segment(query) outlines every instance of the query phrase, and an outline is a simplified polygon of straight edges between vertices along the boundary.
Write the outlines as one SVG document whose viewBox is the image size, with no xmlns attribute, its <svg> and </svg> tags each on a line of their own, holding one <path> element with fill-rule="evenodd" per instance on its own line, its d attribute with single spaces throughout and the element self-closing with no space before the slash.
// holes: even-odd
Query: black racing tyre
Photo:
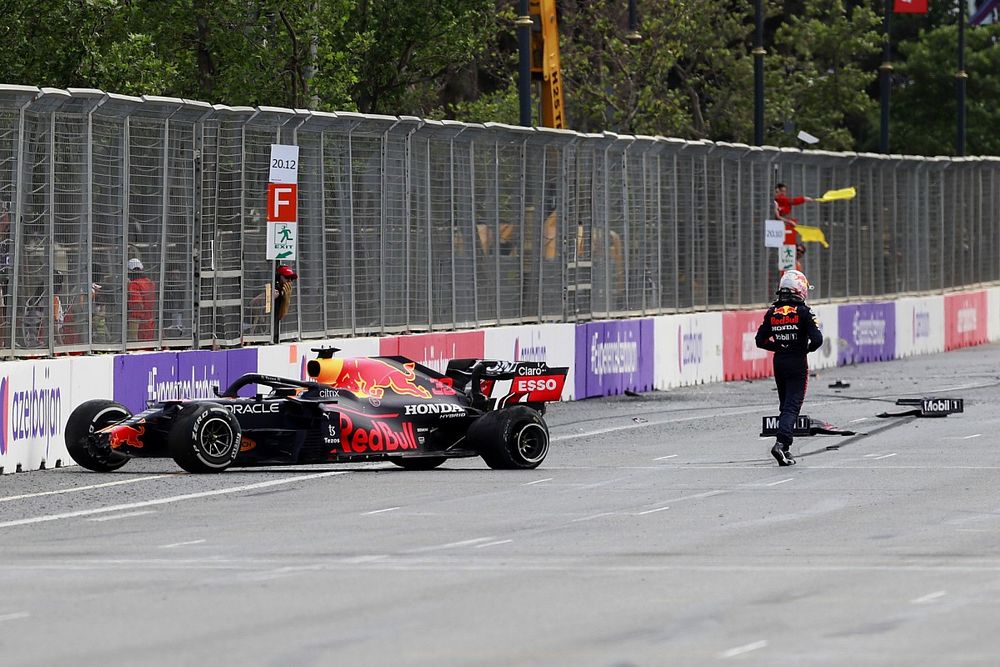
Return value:
<svg viewBox="0 0 1000 667">
<path fill-rule="evenodd" d="M 231 465 L 239 452 L 241 440 L 241 428 L 235 417 L 224 406 L 214 403 L 204 403 L 185 408 L 176 419 L 168 434 L 167 443 L 172 457 L 181 468 L 192 473 L 216 473 L 221 472 Z"/>
<path fill-rule="evenodd" d="M 538 467 L 546 457 L 549 447 L 549 432 L 544 420 L 538 412 L 526 406 L 515 406 L 484 414 L 472 425 L 467 438 L 470 444 L 477 449 L 488 466 L 495 469 L 532 469 Z"/>
<path fill-rule="evenodd" d="M 99 399 L 86 401 L 72 411 L 65 428 L 65 441 L 68 453 L 75 462 L 83 467 L 96 472 L 111 472 L 121 467 L 131 459 L 128 455 L 112 450 L 109 446 L 101 447 L 96 446 L 91 436 L 97 431 L 128 418 L 132 413 L 124 406 L 112 400 Z"/>
<path fill-rule="evenodd" d="M 421 457 L 394 457 L 390 459 L 392 463 L 406 470 L 431 470 L 437 468 L 446 461 L 448 457 L 440 456 L 425 456 Z"/>
</svg>

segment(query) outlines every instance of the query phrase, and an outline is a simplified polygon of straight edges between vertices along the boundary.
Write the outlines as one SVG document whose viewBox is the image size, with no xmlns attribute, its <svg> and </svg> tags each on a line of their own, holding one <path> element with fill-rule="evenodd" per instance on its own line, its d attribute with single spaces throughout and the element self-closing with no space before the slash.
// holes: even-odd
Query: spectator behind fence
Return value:
<svg viewBox="0 0 1000 667">
<path fill-rule="evenodd" d="M 128 261 L 129 280 L 128 285 L 128 305 L 129 341 L 154 341 L 156 328 L 156 307 L 157 289 L 155 283 L 144 274 L 144 266 L 138 258 L 133 258 Z"/>
</svg>

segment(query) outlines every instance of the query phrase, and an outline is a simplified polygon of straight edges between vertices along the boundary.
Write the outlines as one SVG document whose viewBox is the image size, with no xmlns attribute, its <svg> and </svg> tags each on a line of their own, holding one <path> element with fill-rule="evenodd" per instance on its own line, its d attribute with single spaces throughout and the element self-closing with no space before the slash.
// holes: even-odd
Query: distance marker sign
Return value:
<svg viewBox="0 0 1000 667">
<path fill-rule="evenodd" d="M 266 257 L 269 260 L 283 260 L 292 261 L 296 259 L 297 239 L 297 180 L 299 147 L 294 145 L 271 144 L 267 202 Z"/>
</svg>

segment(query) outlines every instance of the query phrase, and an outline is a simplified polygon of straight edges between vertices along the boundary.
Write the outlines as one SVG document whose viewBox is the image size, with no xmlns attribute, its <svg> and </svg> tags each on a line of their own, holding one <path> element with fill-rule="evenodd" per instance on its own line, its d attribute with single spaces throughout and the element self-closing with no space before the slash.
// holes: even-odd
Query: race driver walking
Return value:
<svg viewBox="0 0 1000 667">
<path fill-rule="evenodd" d="M 756 347 L 774 352 L 773 361 L 774 375 L 780 402 L 780 413 L 777 440 L 770 452 L 780 466 L 794 465 L 796 461 L 790 454 L 794 427 L 804 400 L 808 381 L 807 354 L 822 346 L 823 336 L 817 325 L 814 314 L 805 302 L 810 287 L 805 275 L 798 270 L 789 270 L 782 275 L 774 302 L 767 312 L 756 334 Z"/>
</svg>

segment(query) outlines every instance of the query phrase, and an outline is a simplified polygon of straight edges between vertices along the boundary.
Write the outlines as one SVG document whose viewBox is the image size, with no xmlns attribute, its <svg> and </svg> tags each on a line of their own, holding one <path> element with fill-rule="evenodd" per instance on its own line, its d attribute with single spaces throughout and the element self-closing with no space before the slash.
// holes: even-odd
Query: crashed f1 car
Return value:
<svg viewBox="0 0 1000 667">
<path fill-rule="evenodd" d="M 242 376 L 213 399 L 159 401 L 134 416 L 125 406 L 110 400 L 90 400 L 72 412 L 65 430 L 68 452 L 80 466 L 103 473 L 122 467 L 131 457 L 172 457 L 181 468 L 193 473 L 217 473 L 231 466 L 302 464 L 388 460 L 405 469 L 430 470 L 455 457 L 482 457 L 488 466 L 499 469 L 532 469 L 542 463 L 549 449 L 549 432 L 543 417 L 546 402 L 560 400 L 568 368 L 549 368 L 545 363 L 480 360 L 454 360 L 443 374 L 402 357 L 335 358 L 336 349 L 321 349 L 307 365 L 308 381 L 250 373 Z"/>
</svg>

